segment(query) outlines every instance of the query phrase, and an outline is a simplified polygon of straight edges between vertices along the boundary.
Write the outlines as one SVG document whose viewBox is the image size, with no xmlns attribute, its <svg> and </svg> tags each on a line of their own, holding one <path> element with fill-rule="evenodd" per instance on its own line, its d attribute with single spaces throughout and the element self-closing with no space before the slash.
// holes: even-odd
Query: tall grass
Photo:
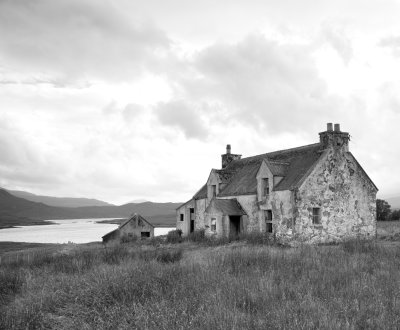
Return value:
<svg viewBox="0 0 400 330">
<path fill-rule="evenodd" d="M 387 329 L 395 329 L 400 323 L 400 252 L 398 248 L 360 245 L 348 243 L 336 246 L 307 246 L 294 249 L 285 249 L 257 244 L 212 247 L 195 244 L 193 250 L 188 244 L 142 250 L 125 246 L 111 249 L 97 249 L 72 251 L 74 261 L 62 255 L 51 255 L 52 262 L 30 262 L 1 266 L 15 272 L 20 278 L 7 294 L 8 298 L 0 309 L 0 329 L 38 328 L 63 329 L 121 329 L 128 328 L 151 329 Z M 72 270 L 65 268 L 66 260 L 80 266 Z M 185 246 L 190 247 L 182 252 Z"/>
</svg>

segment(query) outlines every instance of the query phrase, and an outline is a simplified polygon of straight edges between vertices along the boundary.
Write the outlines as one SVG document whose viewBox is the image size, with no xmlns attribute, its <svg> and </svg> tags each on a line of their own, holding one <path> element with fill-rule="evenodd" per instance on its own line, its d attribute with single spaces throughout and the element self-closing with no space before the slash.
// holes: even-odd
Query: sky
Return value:
<svg viewBox="0 0 400 330">
<path fill-rule="evenodd" d="M 380 198 L 400 195 L 400 19 L 400 0 L 255 0 L 251 1 L 129 0 L 0 0 L 0 186 L 45 195 L 95 198 L 118 204 L 137 199 L 165 202 L 182 202 L 188 200 L 205 183 L 212 168 L 219 168 L 226 144 L 232 144 L 232 153 L 239 153 L 244 157 L 318 142 L 318 133 L 325 130 L 327 122 L 340 123 L 342 130 L 351 134 L 350 150 L 378 187 Z"/>
</svg>

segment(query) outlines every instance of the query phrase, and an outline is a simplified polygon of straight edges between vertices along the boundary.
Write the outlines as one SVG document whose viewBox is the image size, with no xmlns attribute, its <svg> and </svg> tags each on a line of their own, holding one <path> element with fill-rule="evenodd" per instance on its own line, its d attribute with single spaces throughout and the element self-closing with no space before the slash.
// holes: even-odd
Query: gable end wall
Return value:
<svg viewBox="0 0 400 330">
<path fill-rule="evenodd" d="M 343 240 L 353 238 L 374 238 L 376 234 L 376 189 L 364 172 L 353 159 L 351 155 L 343 150 L 330 149 L 326 152 L 312 172 L 294 195 L 295 209 L 295 224 L 294 239 L 301 241 L 307 241 L 313 243 L 320 243 Z M 321 225 L 312 225 L 312 210 L 315 206 L 321 209 Z"/>
</svg>

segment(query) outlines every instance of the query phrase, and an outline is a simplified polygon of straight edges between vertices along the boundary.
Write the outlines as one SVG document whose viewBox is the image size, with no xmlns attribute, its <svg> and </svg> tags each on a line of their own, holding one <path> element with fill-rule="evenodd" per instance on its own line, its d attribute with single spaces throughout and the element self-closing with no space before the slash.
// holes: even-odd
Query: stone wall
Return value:
<svg viewBox="0 0 400 330">
<path fill-rule="evenodd" d="M 294 196 L 296 206 L 294 210 L 294 240 L 299 241 L 306 241 L 314 243 L 337 241 L 355 237 L 372 238 L 376 237 L 376 194 L 377 190 L 351 154 L 342 149 L 328 149 L 325 154 Z M 321 220 L 321 225 L 312 225 L 312 208 L 320 208 Z"/>
</svg>

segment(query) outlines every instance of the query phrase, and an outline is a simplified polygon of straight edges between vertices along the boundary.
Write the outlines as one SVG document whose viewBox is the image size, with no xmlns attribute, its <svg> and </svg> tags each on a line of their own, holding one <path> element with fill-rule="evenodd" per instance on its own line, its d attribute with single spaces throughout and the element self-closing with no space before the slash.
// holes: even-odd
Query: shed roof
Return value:
<svg viewBox="0 0 400 330">
<path fill-rule="evenodd" d="M 206 210 L 206 214 L 214 210 L 220 211 L 222 214 L 227 215 L 244 215 L 246 214 L 236 199 L 237 198 L 232 198 L 234 199 L 212 199 L 210 203 Z"/>
<path fill-rule="evenodd" d="M 127 220 L 123 223 L 120 225 L 118 229 L 120 229 L 130 222 L 133 221 L 143 221 L 145 222 L 152 227 L 155 227 L 151 223 L 140 215 L 135 213 L 131 218 Z"/>
</svg>

